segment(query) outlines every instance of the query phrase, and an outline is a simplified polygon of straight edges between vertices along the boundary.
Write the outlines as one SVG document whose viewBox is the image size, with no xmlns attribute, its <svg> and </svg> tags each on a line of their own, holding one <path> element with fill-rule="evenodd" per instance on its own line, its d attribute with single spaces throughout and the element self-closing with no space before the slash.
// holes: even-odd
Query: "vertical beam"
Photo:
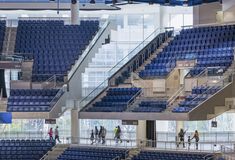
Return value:
<svg viewBox="0 0 235 160">
<path fill-rule="evenodd" d="M 146 140 L 146 121 L 144 120 L 138 120 L 138 124 L 136 133 L 137 145 L 139 147 L 144 145 L 144 141 Z M 139 140 L 144 140 L 142 142 Z"/>
<path fill-rule="evenodd" d="M 80 132 L 79 127 L 80 129 L 79 125 L 78 112 L 78 110 L 76 109 L 72 109 L 71 112 L 71 143 L 74 144 L 79 144 L 79 138 L 78 140 L 79 136 L 79 130 Z"/>
<path fill-rule="evenodd" d="M 150 147 L 156 147 L 156 121 L 152 120 L 147 120 L 146 123 L 146 135 L 147 141 L 148 139 L 150 143 L 146 144 Z"/>
<path fill-rule="evenodd" d="M 176 136 L 178 136 L 178 134 L 180 131 L 180 129 L 184 129 L 184 121 L 176 121 Z"/>
<path fill-rule="evenodd" d="M 71 0 L 71 24 L 78 24 L 79 22 L 79 5 L 78 2 L 79 4 L 78 0 Z"/>
</svg>

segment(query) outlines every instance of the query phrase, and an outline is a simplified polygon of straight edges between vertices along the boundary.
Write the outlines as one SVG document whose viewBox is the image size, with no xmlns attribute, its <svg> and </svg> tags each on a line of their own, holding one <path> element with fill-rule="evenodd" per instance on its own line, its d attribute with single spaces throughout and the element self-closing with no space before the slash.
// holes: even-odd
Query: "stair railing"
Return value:
<svg viewBox="0 0 235 160">
<path fill-rule="evenodd" d="M 224 77 L 215 83 L 214 84 L 213 86 L 209 86 L 203 93 L 200 94 L 204 95 L 205 95 L 205 94 L 209 96 L 205 99 L 209 99 L 211 96 L 212 96 L 216 94 L 218 92 L 224 88 L 222 87 L 224 87 L 233 81 L 233 77 L 234 73 L 230 74 L 229 75 Z M 206 94 L 213 89 L 214 89 L 215 85 L 216 86 L 220 87 L 218 91 L 212 94 L 208 94 L 210 95 Z M 195 107 L 191 109 L 193 110 L 188 111 L 191 112 L 196 108 L 198 108 L 196 107 L 202 103 L 202 102 L 207 101 L 205 100 L 204 101 L 200 101 L 200 103 L 199 103 L 195 106 L 193 106 Z M 198 97 L 197 96 L 190 101 L 188 102 L 191 102 L 195 101 Z"/>
<path fill-rule="evenodd" d="M 141 89 L 133 96 L 132 97 L 127 103 L 127 108 L 128 108 L 134 103 L 136 98 L 138 97 L 136 96 L 142 95 L 143 91 L 142 93 L 142 89 Z"/>
<path fill-rule="evenodd" d="M 181 87 L 169 98 L 168 103 L 168 108 L 171 107 L 171 106 L 179 96 L 183 94 L 184 96 L 185 92 L 184 94 L 185 88 L 185 86 L 184 85 Z M 198 85 L 198 78 L 199 78 L 204 75 L 205 72 L 207 76 L 207 68 L 204 69 L 204 70 L 199 73 L 199 74 L 194 77 L 196 80 Z"/>
</svg>

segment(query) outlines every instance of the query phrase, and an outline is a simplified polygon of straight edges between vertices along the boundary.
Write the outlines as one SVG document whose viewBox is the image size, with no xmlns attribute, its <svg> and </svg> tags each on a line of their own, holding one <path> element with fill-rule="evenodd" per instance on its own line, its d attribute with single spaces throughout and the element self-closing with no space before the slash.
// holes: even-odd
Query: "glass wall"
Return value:
<svg viewBox="0 0 235 160">
<path fill-rule="evenodd" d="M 26 138 L 24 139 L 31 138 L 37 138 L 41 139 L 41 138 L 45 139 L 48 138 L 48 132 L 50 127 L 52 127 L 54 130 L 57 125 L 59 127 L 59 131 L 61 139 L 72 136 L 71 135 L 71 120 L 70 111 L 66 111 L 68 112 L 65 112 L 63 116 L 62 116 L 56 120 L 56 124 L 50 125 L 52 124 L 45 124 L 45 120 L 43 119 L 14 119 L 12 120 L 12 124 L 0 124 L 0 139 L 3 138 Z"/>
<path fill-rule="evenodd" d="M 114 131 L 115 127 L 120 126 L 122 133 L 122 139 L 126 139 L 135 140 L 136 138 L 136 126 L 130 125 L 122 125 L 122 121 L 120 120 L 99 120 L 81 119 L 80 122 L 80 137 L 83 138 L 90 138 L 91 130 L 94 130 L 95 126 L 97 126 L 99 130 L 101 125 L 102 126 L 105 128 L 106 128 L 107 132 L 106 138 L 109 139 L 113 139 L 114 137 Z"/>
</svg>

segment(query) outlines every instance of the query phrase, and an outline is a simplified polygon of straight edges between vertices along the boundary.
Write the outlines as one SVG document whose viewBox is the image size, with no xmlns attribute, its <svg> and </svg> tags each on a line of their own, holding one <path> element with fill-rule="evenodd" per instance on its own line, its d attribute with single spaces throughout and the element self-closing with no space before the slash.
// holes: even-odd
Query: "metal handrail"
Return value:
<svg viewBox="0 0 235 160">
<path fill-rule="evenodd" d="M 169 98 L 167 102 L 168 104 L 169 105 L 175 101 L 178 97 L 184 90 L 185 87 L 183 86 L 181 87 Z"/>
<path fill-rule="evenodd" d="M 216 23 L 209 23 L 203 24 L 191 25 L 181 26 L 182 29 L 193 28 L 205 27 L 210 26 L 220 26 L 227 25 L 231 25 L 235 24 L 235 21 L 231 21 L 231 22 Z"/>
<path fill-rule="evenodd" d="M 220 84 L 218 83 L 224 82 L 225 79 L 230 79 L 228 78 L 232 75 L 227 75 L 229 76 L 224 77 L 221 79 L 216 83 L 214 84 Z M 227 84 L 225 85 L 223 83 L 222 87 L 222 88 L 221 88 L 215 93 L 208 96 L 207 99 L 208 99 L 223 89 L 224 85 L 225 87 Z M 206 90 L 202 93 L 202 95 L 209 91 L 209 90 L 213 89 L 214 85 L 212 86 L 211 86 Z M 188 112 L 191 112 L 197 108 L 197 106 L 201 104 L 199 104 L 193 108 Z M 197 97 L 197 96 L 190 101 L 190 102 L 194 101 Z"/>
<path fill-rule="evenodd" d="M 63 86 L 62 89 L 61 87 L 55 96 L 54 96 L 50 103 L 50 109 L 53 110 L 53 109 L 55 106 L 55 105 L 59 99 L 64 93 Z"/>
<path fill-rule="evenodd" d="M 106 21 L 98 32 L 86 48 L 83 53 L 73 66 L 69 72 L 68 75 L 68 81 L 70 81 L 73 76 L 74 75 L 76 71 L 85 59 L 86 58 L 88 54 L 95 45 L 98 40 L 106 29 L 110 23 L 109 21 Z"/>
<path fill-rule="evenodd" d="M 131 101 L 132 103 L 133 101 L 136 97 L 142 93 L 142 89 L 140 89 L 127 103 L 127 108 L 131 105 Z"/>
</svg>

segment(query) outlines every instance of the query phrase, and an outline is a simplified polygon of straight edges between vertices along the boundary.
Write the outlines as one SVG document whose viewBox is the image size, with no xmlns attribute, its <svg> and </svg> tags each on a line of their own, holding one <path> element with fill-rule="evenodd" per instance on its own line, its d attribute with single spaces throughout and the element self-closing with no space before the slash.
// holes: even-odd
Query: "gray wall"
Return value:
<svg viewBox="0 0 235 160">
<path fill-rule="evenodd" d="M 218 2 L 213 3 L 205 4 L 193 7 L 193 23 L 194 25 L 203 24 L 212 23 L 216 23 L 217 19 L 216 21 L 216 15 L 218 11 L 222 11 L 222 5 Z"/>
</svg>

